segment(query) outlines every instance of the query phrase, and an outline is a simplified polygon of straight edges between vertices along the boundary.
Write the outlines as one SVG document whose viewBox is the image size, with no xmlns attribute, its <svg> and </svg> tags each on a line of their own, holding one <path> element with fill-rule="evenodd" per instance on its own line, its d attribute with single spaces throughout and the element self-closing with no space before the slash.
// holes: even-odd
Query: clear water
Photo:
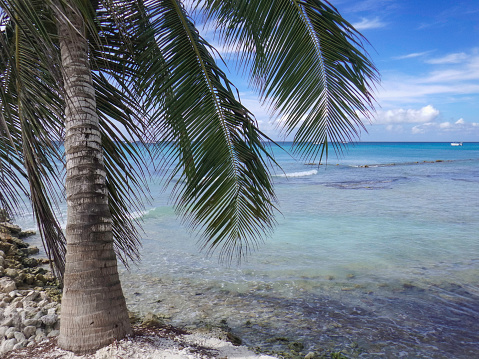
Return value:
<svg viewBox="0 0 479 359">
<path fill-rule="evenodd" d="M 182 225 L 167 202 L 169 194 L 161 191 L 159 183 L 152 185 L 154 201 L 149 209 L 141 215 L 144 222 L 142 261 L 130 271 L 122 270 L 122 280 L 130 309 L 143 313 L 150 311 L 165 314 L 174 325 L 195 326 L 220 323 L 222 319 L 249 345 L 278 350 L 287 349 L 287 342 L 275 338 L 286 338 L 304 343 L 305 351 L 341 350 L 349 355 L 358 357 L 479 358 L 479 143 L 466 143 L 461 147 L 453 147 L 448 143 L 359 143 L 349 147 L 339 158 L 330 156 L 327 166 L 312 165 L 294 159 L 280 150 L 274 149 L 284 172 L 276 171 L 275 181 L 282 214 L 277 217 L 278 225 L 272 237 L 262 244 L 239 266 L 228 266 L 200 252 L 196 240 Z M 30 228 L 29 217 L 19 223 Z"/>
</svg>

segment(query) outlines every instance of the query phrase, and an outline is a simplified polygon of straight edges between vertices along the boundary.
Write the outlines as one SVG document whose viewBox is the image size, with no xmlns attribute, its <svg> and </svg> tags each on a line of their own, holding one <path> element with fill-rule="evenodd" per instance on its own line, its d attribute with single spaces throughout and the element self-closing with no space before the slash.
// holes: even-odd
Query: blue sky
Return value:
<svg viewBox="0 0 479 359">
<path fill-rule="evenodd" d="M 377 110 L 374 121 L 366 126 L 368 133 L 363 132 L 360 141 L 479 141 L 479 0 L 446 1 L 440 0 L 331 0 L 333 4 L 346 19 L 356 27 L 371 43 L 368 52 L 381 73 L 381 83 L 376 92 Z M 240 91 L 242 101 L 255 115 L 262 130 L 275 139 L 281 139 L 266 109 L 259 104 L 253 91 L 246 86 L 247 80 L 230 71 L 230 77 Z M 204 34 L 209 41 L 208 34 Z"/>
</svg>

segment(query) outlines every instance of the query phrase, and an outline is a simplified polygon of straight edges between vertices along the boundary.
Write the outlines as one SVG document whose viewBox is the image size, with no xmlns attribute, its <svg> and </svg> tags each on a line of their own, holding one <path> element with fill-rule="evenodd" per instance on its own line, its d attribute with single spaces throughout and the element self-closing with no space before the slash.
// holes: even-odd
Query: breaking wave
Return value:
<svg viewBox="0 0 479 359">
<path fill-rule="evenodd" d="M 309 170 L 311 171 L 306 171 L 289 173 L 277 175 L 277 177 L 289 178 L 290 177 L 305 177 L 315 175 L 319 172 L 316 170 Z"/>
</svg>

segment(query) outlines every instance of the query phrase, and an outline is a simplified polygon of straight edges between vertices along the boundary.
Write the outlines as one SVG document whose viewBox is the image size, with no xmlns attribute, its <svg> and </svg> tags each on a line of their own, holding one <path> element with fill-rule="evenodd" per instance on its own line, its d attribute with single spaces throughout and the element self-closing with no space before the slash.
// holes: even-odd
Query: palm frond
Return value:
<svg viewBox="0 0 479 359">
<path fill-rule="evenodd" d="M 63 238 L 52 208 L 63 194 L 60 189 L 62 157 L 57 146 L 63 135 L 64 98 L 55 17 L 62 16 L 63 7 L 72 1 L 84 16 L 90 47 L 90 56 L 102 137 L 115 245 L 121 259 L 137 258 L 139 242 L 138 222 L 131 213 L 141 211 L 148 196 L 148 180 L 147 163 L 161 154 L 161 166 L 171 172 L 166 183 L 175 182 L 173 193 L 175 207 L 192 230 L 202 230 L 205 246 L 211 250 L 219 248 L 224 259 L 231 259 L 235 253 L 240 258 L 274 227 L 275 197 L 271 183 L 270 164 L 274 161 L 265 143 L 267 136 L 260 131 L 253 116 L 234 95 L 234 88 L 211 55 L 213 48 L 200 36 L 180 0 L 110 0 L 88 1 L 81 0 L 19 1 L 0 0 L 2 27 L 0 31 L 0 141 L 0 189 L 5 189 L 0 200 L 18 202 L 22 198 L 11 189 L 17 185 L 29 194 L 47 246 L 61 269 Z M 355 138 L 364 128 L 361 118 L 369 118 L 373 104 L 372 89 L 379 76 L 364 49 L 362 36 L 327 2 L 318 0 L 274 0 L 268 1 L 204 0 L 203 5 L 208 17 L 215 19 L 224 42 L 238 52 L 241 66 L 250 69 L 253 86 L 274 113 L 281 116 L 285 134 L 295 133 L 295 144 L 309 157 L 327 154 L 329 143 L 338 150 L 343 142 Z M 29 190 L 22 186 L 22 178 L 28 179 Z"/>
<path fill-rule="evenodd" d="M 272 159 L 263 142 L 267 138 L 258 129 L 250 113 L 234 96 L 231 84 L 215 62 L 208 50 L 210 46 L 199 35 L 179 0 L 147 1 L 151 19 L 158 45 L 162 52 L 165 68 L 159 68 L 161 76 L 161 86 L 153 87 L 151 95 L 162 100 L 164 105 L 152 115 L 157 128 L 162 128 L 162 139 L 168 144 L 166 164 L 173 164 L 172 176 L 179 176 L 174 191 L 176 209 L 192 229 L 202 229 L 205 247 L 211 250 L 221 247 L 220 253 L 224 259 L 230 259 L 236 254 L 240 258 L 273 227 L 274 197 L 268 165 Z"/>
<path fill-rule="evenodd" d="M 294 142 L 307 158 L 327 154 L 328 142 L 339 150 L 343 141 L 350 141 L 358 137 L 361 130 L 365 130 L 362 118 L 370 118 L 374 103 L 372 92 L 379 75 L 364 49 L 364 39 L 327 1 L 313 0 L 277 0 L 267 1 L 255 0 L 244 2 L 229 0 L 206 0 L 203 6 L 209 17 L 218 21 L 220 33 L 226 44 L 239 53 L 242 63 L 251 66 L 252 86 L 260 93 L 262 100 L 269 104 L 272 112 L 282 117 L 281 123 L 287 136 L 295 131 Z"/>
<path fill-rule="evenodd" d="M 45 52 L 45 43 L 29 31 L 32 27 L 23 24 L 24 19 L 30 15 L 32 8 L 36 8 L 37 20 L 41 22 L 43 30 L 54 28 L 44 3 L 32 1 L 31 8 L 19 6 L 9 8 L 11 24 L 6 28 L 5 33 L 11 25 L 14 30 L 14 36 L 2 36 L 2 62 L 5 66 L 2 76 L 1 98 L 2 116 L 13 147 L 17 156 L 13 158 L 19 174 L 28 179 L 29 189 L 29 196 L 39 228 L 41 237 L 44 242 L 49 258 L 54 262 L 59 275 L 63 270 L 65 247 L 65 238 L 52 208 L 62 196 L 61 191 L 60 171 L 62 166 L 58 143 L 61 139 L 62 129 L 61 117 L 63 112 L 63 102 L 58 90 L 59 69 L 54 63 L 58 64 L 58 59 L 45 59 L 55 53 L 50 50 Z M 28 10 L 28 15 L 22 12 Z M 42 50 L 44 55 L 38 55 Z M 20 165 L 25 169 L 20 171 Z M 58 75 L 57 80 L 52 76 Z M 49 34 L 49 38 L 55 35 Z"/>
</svg>

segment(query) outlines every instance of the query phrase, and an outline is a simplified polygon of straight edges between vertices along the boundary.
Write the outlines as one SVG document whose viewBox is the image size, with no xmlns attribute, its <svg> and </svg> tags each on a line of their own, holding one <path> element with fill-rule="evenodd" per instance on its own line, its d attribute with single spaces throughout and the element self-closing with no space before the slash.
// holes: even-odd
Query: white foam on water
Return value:
<svg viewBox="0 0 479 359">
<path fill-rule="evenodd" d="M 282 177 L 286 178 L 291 177 L 305 177 L 315 175 L 319 172 L 316 170 L 311 170 L 309 171 L 297 172 L 282 174 L 276 176 L 278 177 Z"/>
<path fill-rule="evenodd" d="M 137 219 L 142 217 L 155 210 L 157 208 L 155 207 L 149 209 L 148 210 L 138 211 L 133 212 L 129 215 L 131 219 Z"/>
</svg>

